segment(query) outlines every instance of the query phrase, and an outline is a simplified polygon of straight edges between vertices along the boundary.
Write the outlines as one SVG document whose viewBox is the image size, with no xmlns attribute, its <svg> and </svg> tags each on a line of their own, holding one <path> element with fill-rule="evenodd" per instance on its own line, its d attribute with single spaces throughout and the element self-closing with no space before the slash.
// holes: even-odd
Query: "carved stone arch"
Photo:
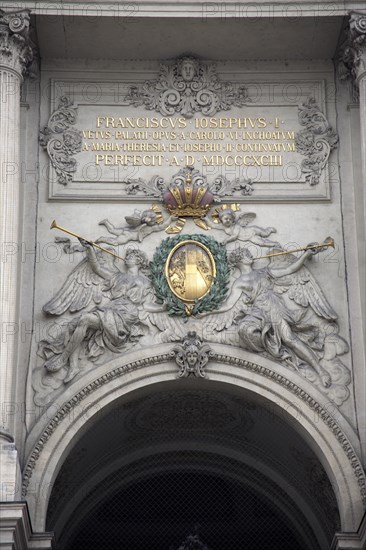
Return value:
<svg viewBox="0 0 366 550">
<path fill-rule="evenodd" d="M 341 522 L 342 531 L 356 531 L 364 512 L 366 490 L 364 473 L 357 455 L 356 435 L 341 413 L 336 419 L 327 409 L 327 399 L 298 374 L 268 359 L 254 355 L 232 346 L 212 345 L 213 356 L 206 369 L 208 380 L 224 386 L 230 386 L 248 391 L 279 410 L 285 411 L 293 426 L 315 453 L 325 470 L 336 494 Z M 27 461 L 23 473 L 23 495 L 28 502 L 34 528 L 39 531 L 44 531 L 48 504 L 53 484 L 62 465 L 71 450 L 86 430 L 97 419 L 100 412 L 108 409 L 116 400 L 133 391 L 172 381 L 177 379 L 177 367 L 171 355 L 172 345 L 162 344 L 149 349 L 132 352 L 94 370 L 79 379 L 62 394 L 62 401 L 55 405 L 58 409 L 51 419 L 46 413 L 34 427 L 28 439 Z"/>
</svg>

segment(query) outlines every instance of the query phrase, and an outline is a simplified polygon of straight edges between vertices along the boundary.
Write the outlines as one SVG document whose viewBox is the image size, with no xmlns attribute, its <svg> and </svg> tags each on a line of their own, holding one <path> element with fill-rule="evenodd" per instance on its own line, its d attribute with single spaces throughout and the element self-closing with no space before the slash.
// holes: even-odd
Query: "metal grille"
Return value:
<svg viewBox="0 0 366 550">
<path fill-rule="evenodd" d="M 197 456 L 192 452 L 191 460 L 188 452 L 185 458 L 186 467 L 180 463 L 175 469 L 163 454 L 159 462 L 155 456 L 155 473 L 114 490 L 103 502 L 98 503 L 79 524 L 63 550 L 215 550 L 277 550 L 315 550 L 317 545 L 305 543 L 298 529 L 279 507 L 266 496 L 247 484 L 236 481 L 230 471 L 230 460 L 226 463 L 222 473 L 206 471 L 204 460 L 201 468 L 197 468 Z M 114 488 L 118 487 L 121 474 L 114 474 Z"/>
</svg>

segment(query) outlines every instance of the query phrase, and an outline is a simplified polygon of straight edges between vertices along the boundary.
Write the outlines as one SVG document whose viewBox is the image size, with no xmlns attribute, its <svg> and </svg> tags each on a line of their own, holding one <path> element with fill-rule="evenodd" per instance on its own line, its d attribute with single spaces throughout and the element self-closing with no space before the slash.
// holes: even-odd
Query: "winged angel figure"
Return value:
<svg viewBox="0 0 366 550">
<path fill-rule="evenodd" d="M 238 240 L 245 242 L 250 242 L 255 245 L 262 247 L 281 247 L 279 242 L 268 239 L 271 234 L 276 232 L 276 229 L 272 227 L 263 228 L 253 225 L 248 226 L 256 217 L 256 213 L 244 213 L 237 215 L 235 211 L 230 207 L 226 208 L 221 207 L 215 210 L 212 218 L 213 224 L 205 218 L 206 223 L 213 229 L 218 229 L 223 231 L 227 235 L 221 243 L 225 245 Z"/>
<path fill-rule="evenodd" d="M 142 242 L 143 239 L 153 233 L 167 228 L 171 222 L 176 220 L 177 218 L 170 216 L 164 220 L 160 209 L 153 205 L 153 207 L 142 212 L 136 210 L 132 216 L 125 216 L 126 224 L 118 227 L 115 226 L 107 219 L 102 220 L 98 225 L 104 225 L 109 233 L 116 236 L 117 240 L 109 237 L 101 237 L 95 242 L 100 243 L 104 243 L 115 246 L 133 241 L 137 241 Z"/>
<path fill-rule="evenodd" d="M 148 327 L 146 321 L 147 311 L 158 311 L 164 307 L 153 303 L 154 295 L 149 278 L 142 273 L 148 266 L 148 260 L 145 254 L 138 249 L 128 248 L 124 258 L 124 271 L 118 268 L 113 257 L 104 253 L 97 253 L 92 245 L 83 239 L 79 239 L 87 254 L 85 259 L 81 261 L 71 273 L 64 284 L 52 300 L 42 308 L 46 314 L 61 315 L 67 312 L 73 313 L 80 312 L 79 316 L 64 324 L 64 330 L 55 337 L 51 336 L 40 342 L 39 353 L 45 360 L 44 366 L 49 373 L 64 371 L 63 383 L 69 383 L 80 371 L 80 362 L 81 344 L 85 343 L 85 352 L 88 359 L 95 360 L 107 349 L 117 352 L 128 349 L 134 345 L 140 337 L 147 333 Z"/>
<path fill-rule="evenodd" d="M 235 336 L 243 348 L 286 362 L 297 369 L 305 369 L 305 375 L 313 382 L 320 382 L 323 389 L 332 387 L 332 397 L 339 405 L 350 395 L 346 386 L 350 381 L 348 370 L 336 356 L 348 352 L 348 345 L 337 333 L 337 315 L 328 303 L 319 286 L 305 265 L 306 261 L 325 248 L 308 249 L 299 259 L 292 255 L 273 257 L 267 267 L 253 268 L 254 258 L 247 247 L 239 247 L 229 254 L 229 263 L 240 270 L 240 275 L 233 283 L 229 297 L 222 308 L 210 319 L 211 330 L 219 341 L 228 341 L 224 338 L 220 339 L 219 334 L 235 325 Z"/>
</svg>

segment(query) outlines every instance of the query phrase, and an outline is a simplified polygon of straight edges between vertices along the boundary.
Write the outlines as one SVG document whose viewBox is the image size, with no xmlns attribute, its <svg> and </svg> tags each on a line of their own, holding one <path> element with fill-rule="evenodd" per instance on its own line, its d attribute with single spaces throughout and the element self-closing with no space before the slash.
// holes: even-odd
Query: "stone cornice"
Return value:
<svg viewBox="0 0 366 550">
<path fill-rule="evenodd" d="M 6 12 L 0 9 L 0 69 L 4 68 L 11 71 L 14 71 L 17 75 L 22 76 L 33 59 L 33 52 L 29 38 L 30 16 L 29 10 L 24 10 L 13 12 Z"/>
<path fill-rule="evenodd" d="M 133 3 L 118 3 L 113 0 L 104 0 L 96 4 L 83 0 L 70 0 L 66 3 L 60 2 L 54 4 L 47 0 L 22 0 L 22 6 L 31 9 L 33 14 L 64 16 L 111 16 L 131 18 L 146 17 L 174 17 L 216 19 L 254 18 L 313 17 L 345 16 L 350 9 L 356 10 L 364 8 L 362 0 L 350 2 L 343 0 L 336 0 L 332 2 L 321 2 L 317 0 L 310 0 L 306 1 L 298 0 L 289 3 L 284 0 L 254 4 L 248 0 L 240 3 L 235 0 L 227 0 L 221 3 L 211 3 L 201 0 L 144 0 Z M 10 0 L 4 0 L 7 9 L 16 9 L 20 3 Z"/>
</svg>

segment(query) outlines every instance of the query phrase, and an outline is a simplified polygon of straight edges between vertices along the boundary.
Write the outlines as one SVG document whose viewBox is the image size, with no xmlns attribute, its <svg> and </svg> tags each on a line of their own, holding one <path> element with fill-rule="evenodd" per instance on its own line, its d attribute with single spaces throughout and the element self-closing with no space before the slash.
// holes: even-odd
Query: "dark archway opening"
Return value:
<svg viewBox="0 0 366 550">
<path fill-rule="evenodd" d="M 56 533 L 57 550 L 122 550 L 224 550 L 228 549 L 263 550 L 328 550 L 335 531 L 339 528 L 339 515 L 334 493 L 324 469 L 311 449 L 294 428 L 286 411 L 266 407 L 263 400 L 236 388 L 204 381 L 189 380 L 185 383 L 164 383 L 150 393 L 147 388 L 118 401 L 108 410 L 102 410 L 88 430 L 84 432 L 65 460 L 55 481 L 48 507 L 46 529 Z"/>
<path fill-rule="evenodd" d="M 217 475 L 180 469 L 180 471 L 165 472 L 132 484 L 118 491 L 101 503 L 85 518 L 68 546 L 69 550 L 99 550 L 104 547 L 110 550 L 130 549 L 137 550 L 157 549 L 176 550 L 182 548 L 220 550 L 232 549 L 263 550 L 310 550 L 294 527 L 283 514 L 264 497 L 247 486 L 243 486 Z"/>
</svg>

